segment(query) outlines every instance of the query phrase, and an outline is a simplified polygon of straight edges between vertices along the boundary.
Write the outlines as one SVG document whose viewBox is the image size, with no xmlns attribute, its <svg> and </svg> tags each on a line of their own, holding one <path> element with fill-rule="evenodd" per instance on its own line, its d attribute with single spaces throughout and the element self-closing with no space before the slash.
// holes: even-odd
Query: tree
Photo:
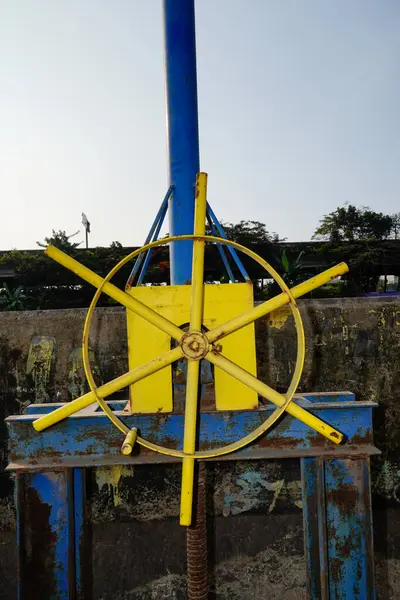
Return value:
<svg viewBox="0 0 400 600">
<path fill-rule="evenodd" d="M 394 225 L 393 217 L 372 211 L 367 207 L 358 208 L 349 204 L 342 207 L 338 207 L 335 211 L 324 216 L 314 234 L 312 239 L 323 239 L 335 243 L 342 241 L 346 241 L 353 242 L 357 240 L 366 240 L 371 239 L 380 240 L 387 239 L 392 232 Z"/>
<path fill-rule="evenodd" d="M 271 233 L 266 229 L 266 225 L 258 221 L 245 221 L 243 220 L 236 224 L 228 223 L 222 223 L 223 228 L 228 238 L 245 246 L 255 244 L 276 243 L 284 240 L 279 238 L 279 235 L 275 233 Z"/>
<path fill-rule="evenodd" d="M 76 250 L 82 242 L 71 242 L 70 239 L 78 235 L 79 231 L 69 235 L 68 236 L 64 230 L 55 231 L 53 228 L 52 232 L 52 236 L 45 238 L 44 242 L 36 242 L 39 247 L 44 248 L 50 245 L 55 246 L 61 250 L 66 252 Z"/>
<path fill-rule="evenodd" d="M 392 226 L 391 237 L 396 240 L 400 238 L 400 213 L 396 213 L 391 215 L 392 221 Z"/>
<path fill-rule="evenodd" d="M 391 235 L 393 227 L 393 217 L 389 215 L 385 215 L 382 213 L 377 213 L 366 208 L 364 212 L 361 216 L 361 226 L 359 239 L 373 239 L 382 240 L 387 239 Z"/>
</svg>

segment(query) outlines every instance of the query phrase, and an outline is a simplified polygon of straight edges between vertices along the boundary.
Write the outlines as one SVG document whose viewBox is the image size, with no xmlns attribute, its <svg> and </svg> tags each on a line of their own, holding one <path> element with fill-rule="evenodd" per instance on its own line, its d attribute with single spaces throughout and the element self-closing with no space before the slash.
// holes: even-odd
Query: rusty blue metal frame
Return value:
<svg viewBox="0 0 400 600">
<path fill-rule="evenodd" d="M 297 457 L 301 460 L 308 596 L 310 600 L 375 600 L 369 460 L 369 456 L 380 453 L 373 444 L 372 410 L 378 405 L 372 402 L 356 402 L 352 393 L 297 395 L 296 401 L 345 434 L 346 442 L 342 447 L 335 447 L 302 423 L 287 415 L 271 430 L 253 445 L 218 460 L 248 460 Z M 28 600 L 32 584 L 41 591 L 40 600 L 69 600 L 74 595 L 80 600 L 88 600 L 91 594 L 90 581 L 84 581 L 84 574 L 89 575 L 90 538 L 86 527 L 84 467 L 119 464 L 143 464 L 171 462 L 176 460 L 137 448 L 133 457 L 120 454 L 121 438 L 106 416 L 94 406 L 92 414 L 72 416 L 46 432 L 36 433 L 31 424 L 40 415 L 55 409 L 60 404 L 32 405 L 22 415 L 7 417 L 11 462 L 8 468 L 17 471 L 17 503 L 21 580 L 20 600 Z M 267 417 L 273 408 L 268 406 L 256 411 L 206 412 L 201 414 L 199 431 L 200 449 L 229 443 L 245 435 Z M 182 440 L 183 414 L 172 413 L 167 415 L 133 415 L 123 417 L 127 425 L 139 427 L 141 434 L 158 443 L 164 443 L 179 448 Z M 113 409 L 123 414 L 124 401 L 109 402 Z"/>
</svg>

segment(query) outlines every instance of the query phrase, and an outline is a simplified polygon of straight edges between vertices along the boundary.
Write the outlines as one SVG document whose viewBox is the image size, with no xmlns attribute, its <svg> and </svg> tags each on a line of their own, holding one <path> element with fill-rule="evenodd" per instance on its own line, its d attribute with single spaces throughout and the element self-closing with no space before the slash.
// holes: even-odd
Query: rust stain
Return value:
<svg viewBox="0 0 400 600">
<path fill-rule="evenodd" d="M 57 565 L 56 558 L 55 549 L 58 539 L 57 533 L 51 529 L 50 522 L 51 505 L 43 503 L 39 495 L 33 487 L 28 485 L 25 493 L 26 527 L 26 535 L 24 541 L 25 558 L 26 560 L 24 565 L 25 577 L 31 588 L 37 594 L 42 597 L 50 597 L 58 598 L 57 586 L 54 574 Z M 42 567 L 46 564 L 46 568 Z"/>
<path fill-rule="evenodd" d="M 339 490 L 329 490 L 329 497 L 330 501 L 334 503 L 342 514 L 348 516 L 350 511 L 354 512 L 357 507 L 359 494 L 357 489 L 352 485 L 343 483 Z"/>
<path fill-rule="evenodd" d="M 330 561 L 329 562 L 329 572 L 332 579 L 332 580 L 336 585 L 340 583 L 341 577 L 341 570 L 344 562 L 341 558 L 331 557 Z"/>
<path fill-rule="evenodd" d="M 303 444 L 304 440 L 301 438 L 287 438 L 279 436 L 280 437 L 272 437 L 267 435 L 260 438 L 257 445 L 261 448 L 284 449 L 293 449 Z"/>
</svg>

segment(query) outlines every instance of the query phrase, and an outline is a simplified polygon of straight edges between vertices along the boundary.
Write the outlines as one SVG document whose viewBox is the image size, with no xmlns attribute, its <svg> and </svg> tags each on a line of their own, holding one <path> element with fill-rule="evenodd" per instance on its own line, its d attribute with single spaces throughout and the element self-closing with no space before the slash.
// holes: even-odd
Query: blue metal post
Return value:
<svg viewBox="0 0 400 600">
<path fill-rule="evenodd" d="M 169 235 L 193 234 L 195 178 L 200 169 L 199 152 L 197 85 L 195 30 L 195 17 L 194 0 L 164 0 L 165 67 L 166 74 L 167 128 L 170 185 L 174 185 L 174 191 L 169 203 Z M 171 285 L 181 285 L 190 282 L 192 262 L 192 242 L 183 242 L 170 246 Z"/>
<path fill-rule="evenodd" d="M 307 597 L 311 600 L 346 600 L 351 598 L 355 600 L 375 600 L 374 568 L 372 526 L 372 517 L 369 458 L 365 456 L 325 460 L 321 458 L 301 458 L 303 497 L 303 509 L 306 565 L 307 565 Z"/>
<path fill-rule="evenodd" d="M 70 600 L 75 590 L 75 570 L 73 550 L 73 527 L 70 501 L 72 492 L 71 469 L 63 469 L 56 471 L 40 471 L 17 474 L 17 533 L 18 537 L 20 577 L 18 595 L 19 600 L 27 600 L 31 598 L 39 598 L 47 600 Z"/>
<path fill-rule="evenodd" d="M 18 600 L 27 600 L 38 597 L 42 600 L 83 600 L 91 598 L 91 565 L 86 518 L 85 468 L 62 468 L 55 470 L 46 470 L 18 473 L 16 479 L 16 500 L 18 555 Z"/>
</svg>

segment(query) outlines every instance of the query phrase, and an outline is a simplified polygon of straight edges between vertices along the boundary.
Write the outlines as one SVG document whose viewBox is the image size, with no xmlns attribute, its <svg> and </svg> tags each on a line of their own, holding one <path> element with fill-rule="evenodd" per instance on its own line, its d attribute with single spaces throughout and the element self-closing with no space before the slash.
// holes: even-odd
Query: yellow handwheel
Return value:
<svg viewBox="0 0 400 600">
<path fill-rule="evenodd" d="M 234 242 L 205 234 L 206 189 L 207 175 L 200 173 L 196 182 L 196 202 L 194 235 L 171 237 L 151 243 L 133 252 L 118 263 L 104 279 L 98 276 L 54 247 L 47 248 L 47 254 L 82 277 L 97 288 L 86 317 L 82 342 L 84 366 L 91 392 L 34 422 L 34 428 L 39 431 L 92 403 L 95 399 L 113 423 L 125 436 L 124 453 L 129 453 L 135 440 L 147 449 L 183 459 L 180 524 L 190 525 L 191 519 L 193 492 L 194 460 L 211 458 L 236 451 L 262 435 L 286 411 L 337 444 L 343 440 L 341 434 L 296 404 L 291 403 L 302 373 L 305 351 L 304 332 L 301 316 L 294 298 L 347 271 L 347 266 L 342 264 L 295 288 L 291 291 L 279 275 L 266 261 L 250 250 Z M 91 321 L 98 300 L 103 291 L 169 335 L 179 343 L 176 348 L 98 388 L 95 383 L 90 365 L 88 341 Z M 104 400 L 106 396 L 144 378 L 182 358 L 188 360 L 183 451 L 160 446 L 138 436 L 136 429 L 130 430 L 110 408 Z M 193 240 L 193 258 L 190 327 L 187 333 L 136 299 L 111 284 L 110 280 L 126 263 L 151 248 L 184 240 Z M 265 422 L 251 433 L 232 444 L 206 451 L 196 451 L 195 443 L 197 423 L 199 367 L 201 359 L 205 359 L 248 386 L 262 396 L 278 406 Z M 229 245 L 249 256 L 265 268 L 281 288 L 282 294 L 206 333 L 201 332 L 204 297 L 204 251 L 206 242 Z M 286 394 L 280 394 L 237 365 L 226 358 L 219 351 L 216 342 L 284 304 L 289 304 L 294 318 L 298 341 L 296 363 L 292 379 Z"/>
<path fill-rule="evenodd" d="M 214 332 L 201 333 L 204 301 L 204 285 L 203 278 L 205 241 L 224 243 L 228 241 L 205 235 L 206 201 L 206 174 L 200 174 L 197 180 L 194 236 L 189 236 L 194 242 L 193 255 L 190 327 L 188 332 L 179 334 L 179 347 L 182 357 L 188 360 L 183 453 L 151 443 L 138 436 L 136 441 L 149 449 L 170 455 L 182 457 L 183 463 L 180 522 L 184 525 L 190 525 L 193 495 L 194 459 L 212 457 L 233 452 L 254 440 L 271 427 L 287 408 L 292 400 L 300 379 L 304 363 L 305 351 L 304 331 L 301 316 L 291 291 L 276 271 L 263 259 L 238 244 L 229 243 L 249 255 L 262 265 L 289 297 L 289 304 L 294 318 L 298 341 L 296 363 L 291 382 L 285 397 L 279 395 L 279 402 L 277 408 L 263 424 L 249 435 L 228 446 L 205 452 L 196 452 L 195 445 L 197 422 L 199 371 L 200 360 L 205 359 L 237 378 L 268 399 L 270 395 L 270 390 L 266 391 L 267 386 L 223 357 L 214 344 L 218 337 Z M 98 394 L 90 366 L 88 341 L 90 325 L 94 309 L 105 285 L 116 273 L 120 269 L 138 253 L 146 251 L 150 245 L 125 258 L 112 269 L 96 292 L 88 312 L 85 324 L 83 339 L 83 359 L 86 375 L 91 389 L 100 405 L 112 421 L 123 433 L 130 435 L 130 431 L 113 412 Z M 169 239 L 169 241 L 180 241 L 189 237 L 183 236 Z M 165 240 L 152 245 L 152 247 L 165 243 Z M 240 327 L 240 323 L 230 331 L 235 331 Z"/>
</svg>

